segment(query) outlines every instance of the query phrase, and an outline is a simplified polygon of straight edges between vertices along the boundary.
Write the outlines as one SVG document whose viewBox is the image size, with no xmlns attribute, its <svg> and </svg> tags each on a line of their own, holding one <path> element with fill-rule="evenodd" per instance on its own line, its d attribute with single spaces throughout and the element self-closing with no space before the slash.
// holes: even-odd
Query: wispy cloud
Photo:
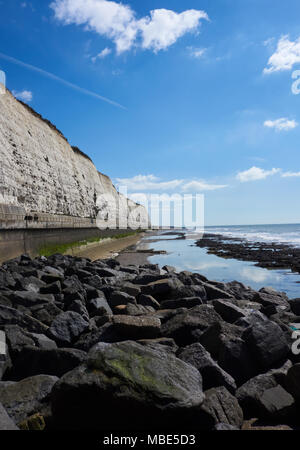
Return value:
<svg viewBox="0 0 300 450">
<path fill-rule="evenodd" d="M 92 62 L 95 63 L 97 59 L 103 59 L 109 55 L 110 53 L 111 55 L 112 50 L 110 48 L 106 48 L 104 49 L 97 55 L 91 58 Z"/>
<path fill-rule="evenodd" d="M 192 181 L 185 183 L 182 188 L 183 192 L 195 192 L 212 191 L 226 188 L 228 186 L 226 185 L 222 185 L 210 184 L 204 181 Z"/>
<path fill-rule="evenodd" d="M 207 52 L 207 48 L 203 48 L 187 47 L 188 50 L 190 55 L 191 56 L 197 59 L 202 58 L 205 54 Z"/>
<path fill-rule="evenodd" d="M 20 100 L 27 103 L 32 101 L 33 97 L 33 95 L 31 91 L 25 90 L 21 91 L 17 91 L 13 90 L 12 92 L 15 97 Z"/>
<path fill-rule="evenodd" d="M 281 177 L 284 178 L 299 177 L 300 177 L 300 172 L 285 172 L 281 174 Z"/>
<path fill-rule="evenodd" d="M 118 103 L 91 91 L 81 87 L 62 78 L 52 73 L 32 65 L 19 60 L 15 58 L 2 53 L 0 53 L 0 58 L 4 59 L 12 63 L 23 67 L 27 69 L 38 73 L 46 77 L 56 81 L 72 89 L 97 99 L 105 102 L 122 109 L 126 109 L 125 107 Z"/>
<path fill-rule="evenodd" d="M 199 28 L 201 20 L 208 20 L 208 16 L 205 11 L 192 9 L 179 13 L 165 9 L 157 9 L 150 11 L 149 15 L 138 19 L 135 11 L 128 5 L 108 0 L 54 0 L 50 6 L 54 11 L 56 19 L 66 25 L 73 24 L 85 26 L 85 30 L 93 31 L 113 41 L 119 54 L 135 47 L 151 50 L 155 52 L 166 49 L 173 44 L 186 33 L 195 31 Z"/>
<path fill-rule="evenodd" d="M 281 119 L 273 120 L 268 120 L 264 122 L 264 126 L 268 128 L 273 128 L 277 131 L 287 131 L 295 128 L 299 125 L 298 124 L 295 120 L 290 120 L 286 118 L 279 118 Z"/>
<path fill-rule="evenodd" d="M 262 71 L 266 74 L 274 73 L 274 72 L 290 70 L 292 69 L 294 65 L 300 62 L 300 37 L 294 41 L 290 41 L 289 36 L 284 34 L 278 41 L 276 50 L 271 56 L 268 61 L 267 67 Z"/>
<path fill-rule="evenodd" d="M 163 191 L 167 192 L 176 190 L 179 192 L 187 193 L 196 192 L 211 191 L 227 187 L 227 185 L 223 185 L 211 184 L 205 181 L 201 180 L 194 180 L 176 179 L 167 181 L 163 181 L 157 177 L 153 175 L 138 175 L 131 178 L 117 178 L 116 181 L 118 186 L 126 186 L 127 190 L 132 192 L 136 192 L 145 191 L 143 192 Z"/>
<path fill-rule="evenodd" d="M 241 183 L 252 181 L 261 180 L 265 179 L 270 176 L 274 175 L 280 172 L 281 170 L 282 169 L 274 168 L 270 170 L 265 170 L 261 168 L 254 166 L 246 171 L 242 171 L 238 173 L 236 177 L 238 181 L 243 182 Z"/>
</svg>

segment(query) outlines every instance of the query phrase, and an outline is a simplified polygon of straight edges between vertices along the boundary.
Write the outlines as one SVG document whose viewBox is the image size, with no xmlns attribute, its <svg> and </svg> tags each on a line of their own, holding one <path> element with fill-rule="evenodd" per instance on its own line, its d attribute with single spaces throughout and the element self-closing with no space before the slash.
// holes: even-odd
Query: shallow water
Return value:
<svg viewBox="0 0 300 450">
<path fill-rule="evenodd" d="M 166 238 L 160 235 L 157 242 L 153 242 L 149 243 L 149 247 L 155 250 L 165 250 L 168 254 L 158 255 L 154 255 L 149 258 L 150 263 L 159 264 L 160 266 L 169 265 L 174 266 L 179 271 L 187 270 L 188 271 L 200 273 L 209 279 L 224 282 L 236 280 L 257 290 L 263 287 L 268 286 L 272 287 L 277 290 L 286 292 L 289 298 L 293 298 L 300 297 L 300 274 L 294 273 L 288 270 L 270 270 L 258 267 L 253 263 L 218 257 L 207 253 L 206 249 L 199 248 L 195 244 L 195 239 L 188 239 L 182 240 L 174 239 L 179 236 L 166 236 Z M 152 238 L 148 237 L 144 242 Z"/>
</svg>

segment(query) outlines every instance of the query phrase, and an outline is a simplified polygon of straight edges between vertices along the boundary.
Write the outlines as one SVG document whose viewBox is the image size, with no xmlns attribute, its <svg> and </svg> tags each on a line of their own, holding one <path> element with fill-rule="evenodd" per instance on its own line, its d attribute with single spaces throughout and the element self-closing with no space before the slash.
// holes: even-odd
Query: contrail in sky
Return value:
<svg viewBox="0 0 300 450">
<path fill-rule="evenodd" d="M 127 109 L 127 108 L 116 102 L 100 95 L 94 92 L 88 90 L 70 82 L 65 80 L 58 76 L 45 70 L 39 68 L 30 64 L 23 62 L 13 57 L 4 54 L 0 52 L 0 58 L 4 59 L 12 63 L 23 67 L 41 74 L 42 75 L 54 80 L 64 85 L 77 91 L 105 102 L 122 109 Z"/>
</svg>

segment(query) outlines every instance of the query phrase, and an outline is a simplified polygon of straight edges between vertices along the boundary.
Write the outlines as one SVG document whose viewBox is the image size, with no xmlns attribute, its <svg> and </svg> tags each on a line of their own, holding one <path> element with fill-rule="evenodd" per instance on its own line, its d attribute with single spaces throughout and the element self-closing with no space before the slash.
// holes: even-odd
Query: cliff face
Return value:
<svg viewBox="0 0 300 450">
<path fill-rule="evenodd" d="M 52 125 L 28 107 L 15 99 L 8 90 L 5 95 L 0 95 L 0 214 L 11 213 L 35 217 L 37 222 L 43 218 L 55 224 L 55 217 L 64 217 L 64 221 L 68 223 L 68 217 L 77 218 L 79 223 L 90 223 L 93 227 L 99 209 L 105 219 L 109 221 L 111 214 L 118 210 L 116 205 L 121 204 L 120 217 L 124 220 L 129 213 L 136 226 L 146 227 L 148 223 L 148 216 L 144 208 L 140 207 L 131 201 L 118 194 L 109 177 L 99 173 L 90 158 L 76 148 L 72 148 L 62 134 Z"/>
</svg>

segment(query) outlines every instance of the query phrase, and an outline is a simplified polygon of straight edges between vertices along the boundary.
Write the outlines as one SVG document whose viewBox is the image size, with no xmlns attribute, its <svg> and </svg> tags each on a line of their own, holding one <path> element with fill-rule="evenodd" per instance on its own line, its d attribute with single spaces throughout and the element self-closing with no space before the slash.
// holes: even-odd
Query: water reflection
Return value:
<svg viewBox="0 0 300 450">
<path fill-rule="evenodd" d="M 158 242 L 151 242 L 147 245 L 155 250 L 165 250 L 168 254 L 160 255 L 154 255 L 149 258 L 151 263 L 159 264 L 160 266 L 167 265 L 175 266 L 178 271 L 186 270 L 200 273 L 209 279 L 224 282 L 236 280 L 252 287 L 257 290 L 265 286 L 269 286 L 279 291 L 285 291 L 290 298 L 300 297 L 300 275 L 287 270 L 269 270 L 255 266 L 254 263 L 240 261 L 233 259 L 223 259 L 217 256 L 211 254 L 207 254 L 206 250 L 195 246 L 195 241 L 190 239 L 184 240 L 175 239 L 179 236 L 165 236 L 161 235 Z"/>
</svg>

